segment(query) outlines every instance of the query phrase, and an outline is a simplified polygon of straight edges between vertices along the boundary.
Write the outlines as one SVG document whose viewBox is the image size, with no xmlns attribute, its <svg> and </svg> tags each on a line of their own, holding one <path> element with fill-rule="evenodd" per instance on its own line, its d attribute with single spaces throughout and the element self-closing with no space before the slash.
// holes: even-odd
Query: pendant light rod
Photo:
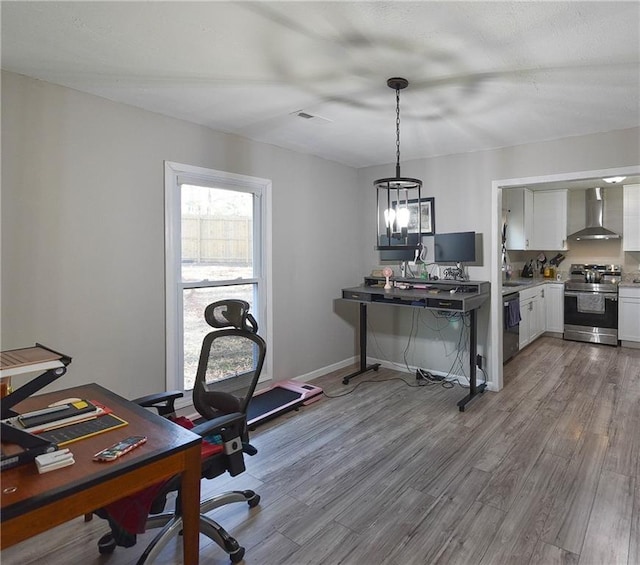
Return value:
<svg viewBox="0 0 640 565">
<path fill-rule="evenodd" d="M 407 87 L 409 83 L 406 79 L 399 77 L 395 77 L 387 80 L 387 85 L 396 91 L 396 178 L 401 178 L 400 167 L 400 96 L 399 94 L 401 90 Z"/>
<path fill-rule="evenodd" d="M 382 187 L 408 189 L 413 189 L 422 185 L 422 181 L 418 179 L 408 178 L 401 177 L 400 166 L 400 107 L 399 92 L 407 87 L 410 83 L 407 79 L 400 77 L 393 77 L 388 79 L 386 83 L 388 87 L 396 91 L 396 158 L 395 177 L 380 179 L 374 181 L 374 187 Z"/>
</svg>

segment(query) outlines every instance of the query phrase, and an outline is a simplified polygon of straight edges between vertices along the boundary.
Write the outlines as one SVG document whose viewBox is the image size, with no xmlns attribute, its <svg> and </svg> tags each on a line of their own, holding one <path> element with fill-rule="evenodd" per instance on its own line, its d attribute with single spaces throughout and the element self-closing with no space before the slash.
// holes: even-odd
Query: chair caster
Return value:
<svg viewBox="0 0 640 565">
<path fill-rule="evenodd" d="M 110 533 L 104 535 L 99 539 L 98 543 L 98 547 L 99 553 L 104 555 L 113 553 L 116 547 L 116 541 Z"/>
<path fill-rule="evenodd" d="M 260 495 L 255 493 L 251 490 L 246 490 L 243 494 L 247 499 L 247 503 L 249 506 L 249 508 L 254 508 L 260 504 Z"/>
<path fill-rule="evenodd" d="M 240 546 L 236 552 L 230 554 L 229 556 L 232 563 L 238 563 L 242 561 L 244 557 L 245 552 L 244 548 Z"/>
</svg>

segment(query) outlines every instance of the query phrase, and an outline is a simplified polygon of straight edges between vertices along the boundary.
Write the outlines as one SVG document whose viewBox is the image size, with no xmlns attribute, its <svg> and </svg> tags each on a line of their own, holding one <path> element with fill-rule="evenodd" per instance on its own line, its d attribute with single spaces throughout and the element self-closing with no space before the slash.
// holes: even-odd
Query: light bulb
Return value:
<svg viewBox="0 0 640 565">
<path fill-rule="evenodd" d="M 392 227 L 393 224 L 396 217 L 396 211 L 390 208 L 384 211 L 384 214 L 385 224 L 387 228 Z"/>
<path fill-rule="evenodd" d="M 405 207 L 402 207 L 397 210 L 397 221 L 399 228 L 407 228 L 409 224 L 410 217 L 410 213 L 409 209 Z"/>
</svg>

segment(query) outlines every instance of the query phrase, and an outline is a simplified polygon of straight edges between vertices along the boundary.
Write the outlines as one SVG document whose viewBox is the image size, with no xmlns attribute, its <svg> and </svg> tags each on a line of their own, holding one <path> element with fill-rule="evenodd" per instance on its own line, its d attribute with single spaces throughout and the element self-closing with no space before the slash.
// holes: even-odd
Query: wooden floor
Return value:
<svg viewBox="0 0 640 565">
<path fill-rule="evenodd" d="M 240 503 L 211 513 L 247 548 L 245 562 L 258 565 L 283 564 L 515 564 L 640 565 L 640 351 L 540 338 L 505 366 L 505 387 L 500 394 L 487 392 L 460 414 L 455 404 L 466 392 L 437 385 L 417 387 L 412 376 L 385 370 L 355 379 L 346 387 L 337 373 L 315 381 L 333 396 L 355 389 L 343 397 L 323 400 L 258 428 L 251 438 L 260 453 L 247 461 L 248 471 L 235 479 L 204 482 L 202 487 L 215 491 L 231 488 L 254 488 L 263 496 L 260 506 L 252 510 Z M 104 521 L 96 518 L 88 524 L 78 519 L 2 553 L 2 565 L 133 564 L 151 536 L 146 533 L 133 549 L 118 548 L 110 557 L 98 557 L 96 541 L 106 530 Z M 202 537 L 201 563 L 216 565 L 230 563 L 222 551 Z M 182 563 L 179 542 L 165 549 L 160 564 Z M 372 378 L 388 382 L 362 382 Z"/>
</svg>

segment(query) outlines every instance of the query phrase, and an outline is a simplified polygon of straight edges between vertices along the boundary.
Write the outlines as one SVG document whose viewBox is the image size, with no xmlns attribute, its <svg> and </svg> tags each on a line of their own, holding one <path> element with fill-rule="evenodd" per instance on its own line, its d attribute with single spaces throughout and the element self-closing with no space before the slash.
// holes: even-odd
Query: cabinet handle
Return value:
<svg viewBox="0 0 640 565">
<path fill-rule="evenodd" d="M 529 303 L 529 311 L 532 311 L 533 309 L 533 303 L 531 303 L 533 302 Z"/>
</svg>

